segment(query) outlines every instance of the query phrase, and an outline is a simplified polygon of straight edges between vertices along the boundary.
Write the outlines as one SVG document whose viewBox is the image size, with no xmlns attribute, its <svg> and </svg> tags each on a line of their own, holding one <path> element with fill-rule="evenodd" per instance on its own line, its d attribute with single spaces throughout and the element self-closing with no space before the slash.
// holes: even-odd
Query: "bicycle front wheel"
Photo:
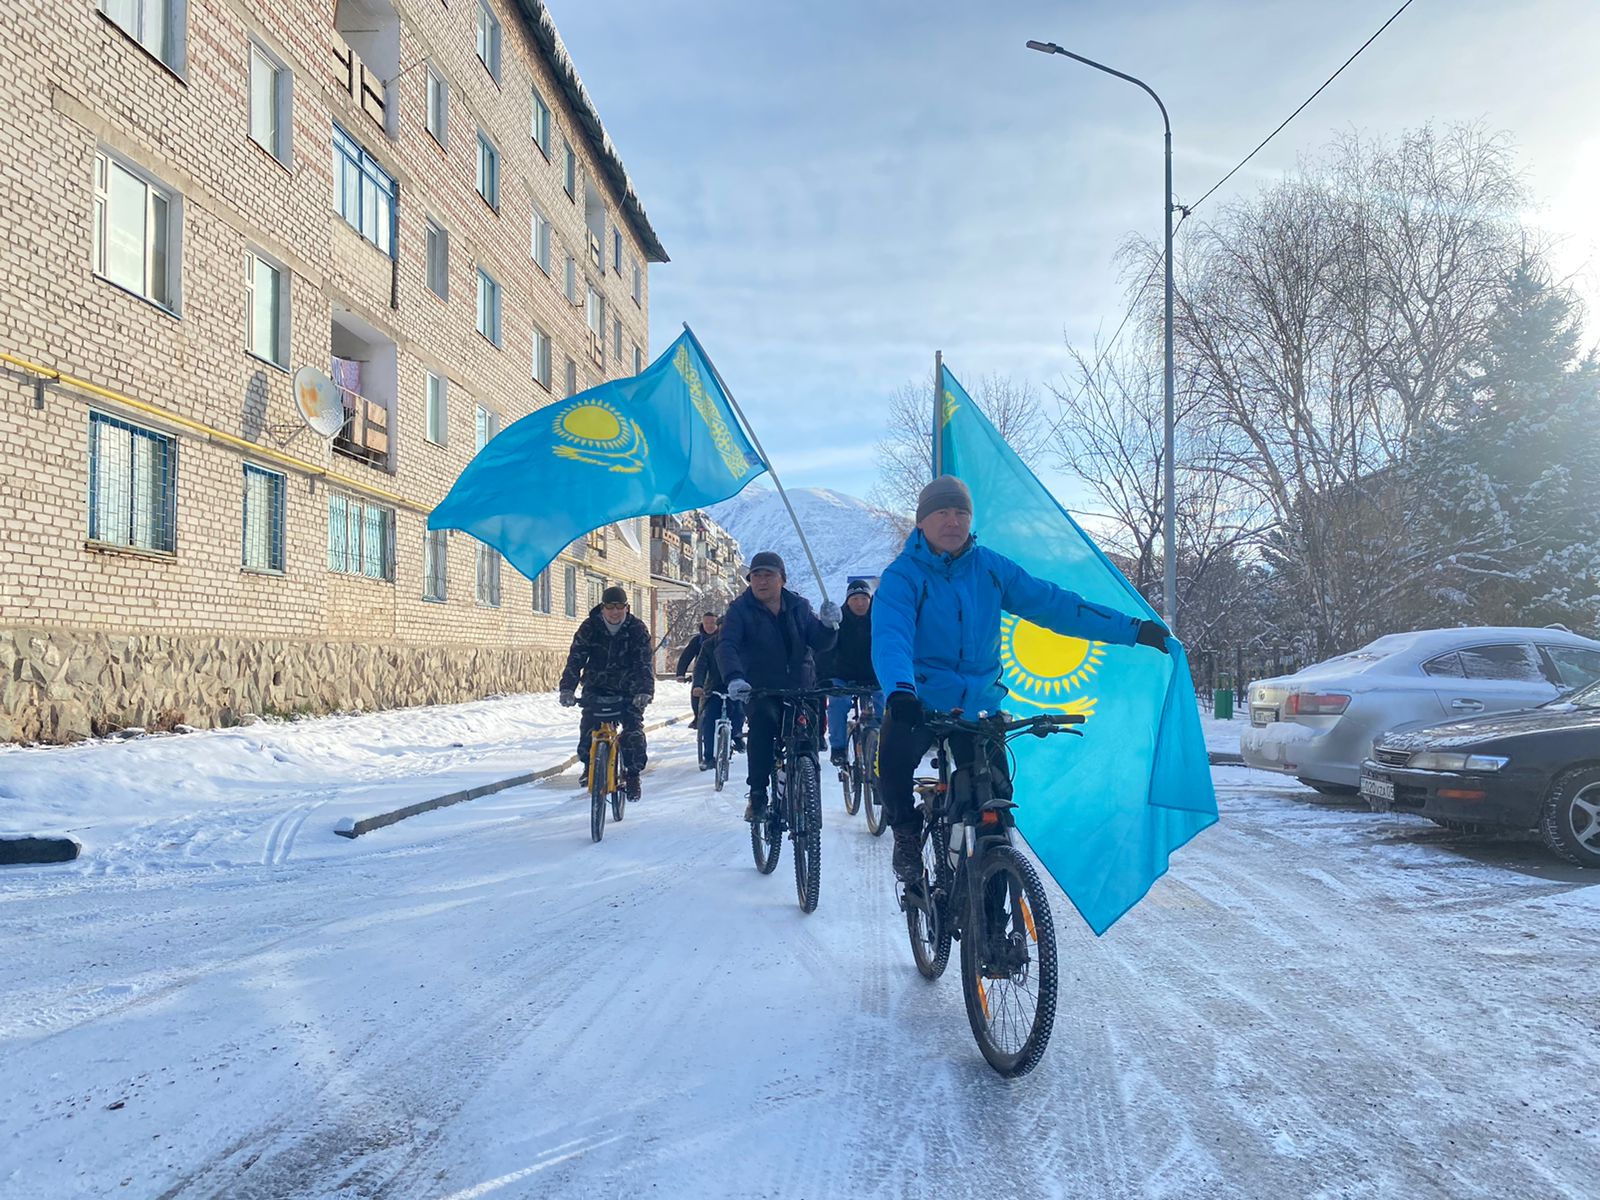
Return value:
<svg viewBox="0 0 1600 1200">
<path fill-rule="evenodd" d="M 879 730 L 870 728 L 863 737 L 861 762 L 864 776 L 862 800 L 868 830 L 875 836 L 881 836 L 887 827 L 887 822 L 883 814 L 877 769 L 879 746 Z"/>
<path fill-rule="evenodd" d="M 714 778 L 714 788 L 718 793 L 722 790 L 729 776 L 731 746 L 729 728 L 719 723 L 715 737 Z"/>
<path fill-rule="evenodd" d="M 626 784 L 616 788 L 611 794 L 611 812 L 613 820 L 619 822 L 623 820 L 627 799 Z"/>
<path fill-rule="evenodd" d="M 968 885 L 969 909 L 962 936 L 960 956 L 965 1004 L 973 1034 L 986 1060 L 1003 1077 L 1018 1077 L 1031 1071 L 1043 1056 L 1052 1032 L 1057 998 L 1057 957 L 1053 923 L 1043 887 L 1031 864 L 1015 847 L 998 842 L 982 852 Z"/>
<path fill-rule="evenodd" d="M 947 967 L 951 947 L 952 933 L 941 906 L 949 893 L 948 827 L 941 822 L 932 825 L 923 836 L 923 871 L 920 881 L 905 888 L 904 907 L 913 956 L 919 973 L 929 980 L 937 979 Z"/>
<path fill-rule="evenodd" d="M 794 837 L 794 868 L 798 902 L 802 912 L 811 913 L 817 908 L 820 890 L 820 850 L 822 815 L 817 761 L 808 754 L 801 754 L 789 786 L 793 787 Z"/>
<path fill-rule="evenodd" d="M 591 803 L 591 836 L 594 843 L 602 840 L 606 818 L 608 780 L 611 773 L 611 746 L 601 739 L 594 744 L 589 763 L 589 776 Z"/>
<path fill-rule="evenodd" d="M 845 812 L 852 816 L 859 812 L 864 781 L 864 769 L 861 758 L 862 743 L 858 733 L 851 737 L 848 743 L 850 754 L 845 768 L 840 771 L 840 777 L 843 788 Z"/>
<path fill-rule="evenodd" d="M 783 828 L 777 812 L 777 805 L 775 797 L 769 804 L 765 815 L 759 819 L 750 821 L 750 837 L 756 868 L 762 874 L 771 874 L 775 869 L 781 856 Z"/>
</svg>

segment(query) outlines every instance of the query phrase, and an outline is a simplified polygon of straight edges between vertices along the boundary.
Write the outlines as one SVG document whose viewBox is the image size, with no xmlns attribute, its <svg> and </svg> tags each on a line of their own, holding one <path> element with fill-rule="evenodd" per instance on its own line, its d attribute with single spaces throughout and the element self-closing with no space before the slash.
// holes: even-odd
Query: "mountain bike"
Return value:
<svg viewBox="0 0 1600 1200">
<path fill-rule="evenodd" d="M 866 691 L 848 687 L 828 688 L 828 696 L 850 696 L 853 702 L 846 735 L 847 762 L 837 773 L 843 790 L 846 814 L 854 815 L 865 806 L 868 829 L 877 837 L 886 828 L 878 795 L 877 762 L 878 731 L 880 722 L 876 702 L 876 689 Z"/>
<path fill-rule="evenodd" d="M 1014 808 L 1009 780 L 994 768 L 1010 739 L 1029 734 L 1043 738 L 1059 733 L 1081 734 L 1069 727 L 1084 722 L 1081 714 L 1048 714 L 1022 719 L 999 713 L 968 721 L 957 712 L 924 714 L 924 725 L 935 737 L 938 777 L 917 779 L 918 808 L 923 817 L 923 871 L 920 879 L 903 886 L 900 898 L 918 971 L 929 980 L 939 978 L 948 962 L 952 939 L 959 939 L 963 994 L 970 1027 L 984 1057 L 1001 1076 L 1018 1077 L 1032 1070 L 1042 1058 L 1052 1032 L 1057 994 L 1057 950 L 1048 899 L 1032 864 L 1013 843 Z M 957 749 L 971 754 L 958 762 Z"/>
<path fill-rule="evenodd" d="M 619 822 L 623 819 L 626 802 L 626 792 L 621 779 L 618 764 L 621 748 L 620 721 L 631 699 L 617 696 L 584 697 L 582 705 L 599 723 L 591 734 L 588 761 L 588 788 L 591 800 L 591 837 L 594 842 L 602 841 L 608 803 L 614 820 Z"/>
<path fill-rule="evenodd" d="M 763 875 L 773 872 L 779 859 L 785 830 L 794 845 L 794 873 L 799 906 L 805 914 L 816 910 L 820 893 L 820 839 L 822 822 L 817 748 L 819 740 L 818 717 L 815 702 L 822 693 L 814 689 L 756 690 L 755 697 L 779 700 L 783 706 L 773 772 L 773 794 L 763 819 L 751 821 L 750 835 L 756 867 Z"/>
<path fill-rule="evenodd" d="M 732 702 L 725 693 L 712 691 L 706 695 L 720 699 L 719 714 L 714 726 L 714 753 L 713 762 L 715 791 L 720 792 L 728 779 L 730 770 L 732 735 L 732 723 L 730 715 Z M 702 714 L 704 709 L 702 701 Z"/>
</svg>

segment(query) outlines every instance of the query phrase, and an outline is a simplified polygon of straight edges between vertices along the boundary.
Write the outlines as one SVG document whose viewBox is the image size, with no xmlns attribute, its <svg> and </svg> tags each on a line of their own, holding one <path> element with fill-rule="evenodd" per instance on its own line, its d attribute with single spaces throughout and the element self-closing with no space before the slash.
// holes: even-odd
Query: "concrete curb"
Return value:
<svg viewBox="0 0 1600 1200">
<path fill-rule="evenodd" d="M 391 825 L 410 817 L 558 775 L 579 762 L 575 754 L 555 766 L 462 790 L 363 819 L 344 818 L 334 829 L 335 834 L 353 839 L 371 831 Z M 673 725 L 693 721 L 692 714 L 685 714 L 644 727 L 647 733 Z"/>
<path fill-rule="evenodd" d="M 14 865 L 56 863 L 74 861 L 81 852 L 81 843 L 71 837 L 27 835 L 0 835 L 0 865 Z"/>
<path fill-rule="evenodd" d="M 1243 765 L 1243 758 L 1238 752 L 1215 751 L 1208 752 L 1209 760 L 1212 765 Z"/>
</svg>

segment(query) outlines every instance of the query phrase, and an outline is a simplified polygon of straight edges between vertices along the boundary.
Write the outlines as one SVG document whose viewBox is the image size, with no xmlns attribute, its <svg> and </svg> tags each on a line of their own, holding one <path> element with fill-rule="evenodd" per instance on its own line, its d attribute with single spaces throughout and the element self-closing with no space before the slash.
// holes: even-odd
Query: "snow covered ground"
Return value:
<svg viewBox="0 0 1600 1200">
<path fill-rule="evenodd" d="M 1600 924 L 1600 880 L 1555 864 L 1529 839 L 1479 840 L 1325 801 L 1290 781 L 1236 767 L 1215 768 L 1224 819 L 1183 851 L 1149 898 L 1098 942 L 1056 897 L 1064 986 L 1053 1045 L 1035 1074 L 1009 1084 L 988 1071 L 971 1042 L 955 977 L 929 985 L 915 973 L 887 876 L 887 850 L 827 792 L 821 907 L 809 918 L 796 909 L 788 856 L 771 878 L 754 873 L 737 792 L 712 793 L 681 727 L 654 733 L 645 799 L 594 846 L 574 774 L 439 811 L 349 842 L 331 834 L 336 821 L 545 765 L 568 755 L 574 718 L 540 696 L 57 749 L 0 750 L 0 831 L 73 831 L 86 845 L 78 863 L 0 870 L 0 1197 L 311 1197 L 750 1196 L 1415 1197 L 1592 1196 L 1600 1162 L 1592 1099 L 1600 1065 L 1593 1016 Z M 684 699 L 672 684 L 651 717 L 671 715 Z"/>
</svg>

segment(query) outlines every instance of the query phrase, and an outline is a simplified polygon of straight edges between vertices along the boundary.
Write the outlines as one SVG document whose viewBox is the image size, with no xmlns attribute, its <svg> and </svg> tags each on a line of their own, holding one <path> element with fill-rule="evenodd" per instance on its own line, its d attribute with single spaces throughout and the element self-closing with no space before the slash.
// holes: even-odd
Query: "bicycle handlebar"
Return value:
<svg viewBox="0 0 1600 1200">
<path fill-rule="evenodd" d="M 1080 733 L 1071 727 L 1086 722 L 1084 714 L 1048 713 L 1030 717 L 1013 717 L 1003 711 L 970 719 L 960 716 L 960 709 L 949 712 L 925 711 L 922 724 L 938 735 L 957 733 L 970 733 L 993 737 L 1008 737 L 1014 734 L 1030 733 L 1041 738 L 1057 733 Z"/>
</svg>

